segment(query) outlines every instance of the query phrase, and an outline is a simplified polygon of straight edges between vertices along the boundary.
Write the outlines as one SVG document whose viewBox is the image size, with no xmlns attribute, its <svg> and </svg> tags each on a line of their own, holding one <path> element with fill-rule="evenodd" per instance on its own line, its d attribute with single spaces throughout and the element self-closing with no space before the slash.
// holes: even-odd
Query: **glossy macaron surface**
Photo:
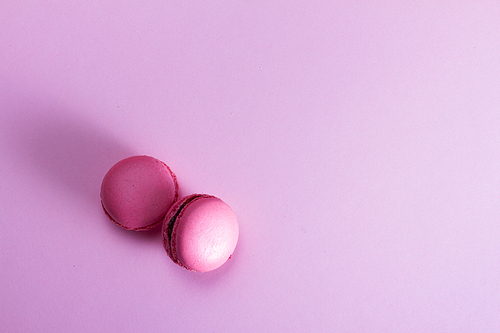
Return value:
<svg viewBox="0 0 500 333">
<path fill-rule="evenodd" d="M 134 230 L 148 230 L 160 223 L 172 204 L 178 197 L 178 184 L 175 176 L 168 167 L 161 161 L 149 156 L 133 156 L 120 161 L 113 166 L 104 177 L 101 187 L 101 201 L 106 214 L 116 223 L 125 229 Z"/>
<path fill-rule="evenodd" d="M 164 244 L 167 252 L 174 262 L 190 270 L 204 272 L 213 270 L 224 264 L 229 258 L 235 249 L 238 239 L 239 230 L 237 218 L 231 208 L 219 198 L 207 195 L 194 194 L 180 200 L 174 204 L 165 219 L 163 228 Z"/>
</svg>

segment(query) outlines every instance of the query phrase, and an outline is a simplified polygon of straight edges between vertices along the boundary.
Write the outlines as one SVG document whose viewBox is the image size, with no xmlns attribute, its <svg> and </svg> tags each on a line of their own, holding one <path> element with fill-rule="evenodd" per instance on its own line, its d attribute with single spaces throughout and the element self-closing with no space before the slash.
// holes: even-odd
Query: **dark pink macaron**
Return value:
<svg viewBox="0 0 500 333">
<path fill-rule="evenodd" d="M 164 246 L 170 258 L 179 265 L 189 270 L 203 272 L 214 270 L 224 264 L 231 256 L 237 244 L 239 232 L 238 222 L 236 216 L 230 207 L 219 198 L 204 194 L 192 194 L 174 203 L 165 217 L 163 224 L 163 234 Z"/>
<path fill-rule="evenodd" d="M 128 230 L 148 230 L 158 225 L 163 219 L 168 210 L 178 197 L 178 184 L 175 175 L 165 163 L 150 156 L 133 156 L 120 161 L 113 166 L 104 177 L 101 187 L 101 200 L 104 211 L 113 222 Z"/>
</svg>

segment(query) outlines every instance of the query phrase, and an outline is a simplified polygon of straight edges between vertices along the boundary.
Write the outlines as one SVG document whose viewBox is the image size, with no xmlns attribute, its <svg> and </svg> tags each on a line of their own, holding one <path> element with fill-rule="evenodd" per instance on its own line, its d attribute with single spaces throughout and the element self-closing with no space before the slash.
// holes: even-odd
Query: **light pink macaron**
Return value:
<svg viewBox="0 0 500 333">
<path fill-rule="evenodd" d="M 164 246 L 170 258 L 179 265 L 189 270 L 203 272 L 211 271 L 221 266 L 231 257 L 238 241 L 239 229 L 237 218 L 231 208 L 220 199 L 210 195 L 202 194 L 193 194 L 175 202 L 165 217 L 163 224 L 163 234 Z"/>
<path fill-rule="evenodd" d="M 149 230 L 162 222 L 168 210 L 178 197 L 178 184 L 175 175 L 165 163 L 150 156 L 133 156 L 117 162 L 106 174 L 101 185 L 101 200 L 104 211 L 113 222 L 128 230 Z"/>
</svg>

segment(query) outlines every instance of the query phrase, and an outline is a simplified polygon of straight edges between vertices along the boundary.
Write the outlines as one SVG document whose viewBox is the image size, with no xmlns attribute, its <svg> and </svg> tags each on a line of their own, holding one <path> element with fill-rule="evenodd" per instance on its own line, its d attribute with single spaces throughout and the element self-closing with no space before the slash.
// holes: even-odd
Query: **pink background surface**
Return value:
<svg viewBox="0 0 500 333">
<path fill-rule="evenodd" d="M 229 1 L 3 1 L 0 5 L 0 329 L 4 332 L 445 332 L 500 332 L 500 3 L 496 1 L 256 1 L 250 3 Z M 122 230 L 109 221 L 100 208 L 99 190 L 102 177 L 116 161 L 134 154 L 147 154 L 165 161 L 178 176 L 183 196 L 197 191 L 219 196 L 233 208 L 240 222 L 240 241 L 232 259 L 220 269 L 206 274 L 188 272 L 172 263 L 163 249 L 159 229 L 144 234 Z"/>
</svg>

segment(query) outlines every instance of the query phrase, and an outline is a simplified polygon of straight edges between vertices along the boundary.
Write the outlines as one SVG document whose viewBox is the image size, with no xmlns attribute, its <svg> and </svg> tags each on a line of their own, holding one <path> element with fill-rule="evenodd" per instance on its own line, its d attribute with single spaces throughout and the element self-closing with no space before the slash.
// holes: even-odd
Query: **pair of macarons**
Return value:
<svg viewBox="0 0 500 333">
<path fill-rule="evenodd" d="M 163 243 L 168 256 L 177 264 L 189 270 L 203 272 L 214 270 L 224 264 L 231 256 L 237 244 L 239 232 L 238 221 L 232 209 L 220 199 L 214 196 L 205 194 L 194 194 L 178 199 L 179 187 L 176 176 L 166 164 L 159 160 L 149 156 L 133 156 L 117 162 L 106 174 L 101 185 L 101 202 L 106 215 L 119 226 L 128 230 L 145 231 L 162 224 Z"/>
</svg>

